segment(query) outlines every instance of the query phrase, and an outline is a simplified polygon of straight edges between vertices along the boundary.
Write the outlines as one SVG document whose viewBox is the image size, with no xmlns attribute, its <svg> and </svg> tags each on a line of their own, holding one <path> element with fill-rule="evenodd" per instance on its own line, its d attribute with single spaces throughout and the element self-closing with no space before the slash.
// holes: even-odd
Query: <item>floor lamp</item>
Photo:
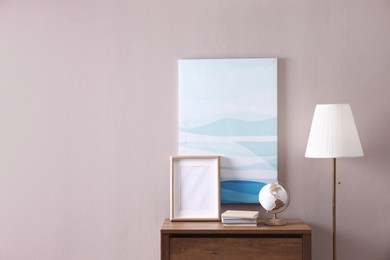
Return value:
<svg viewBox="0 0 390 260">
<path fill-rule="evenodd" d="M 336 260 L 336 158 L 359 157 L 364 155 L 356 127 L 351 108 L 349 104 L 321 104 L 316 106 L 313 119 L 306 150 L 305 157 L 312 158 L 329 158 L 333 159 L 333 166 L 332 211 L 333 243 L 333 260 Z"/>
</svg>

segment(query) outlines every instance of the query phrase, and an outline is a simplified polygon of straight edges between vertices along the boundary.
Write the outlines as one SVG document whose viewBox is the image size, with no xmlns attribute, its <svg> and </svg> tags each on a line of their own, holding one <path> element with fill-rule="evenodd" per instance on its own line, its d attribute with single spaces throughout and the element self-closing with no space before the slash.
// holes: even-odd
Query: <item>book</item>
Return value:
<svg viewBox="0 0 390 260">
<path fill-rule="evenodd" d="M 237 223 L 235 224 L 223 223 L 223 226 L 226 227 L 234 227 L 232 228 L 237 227 L 257 227 L 257 223 Z"/>
<path fill-rule="evenodd" d="M 221 214 L 221 217 L 224 219 L 257 219 L 257 217 L 259 213 L 258 211 L 251 211 L 233 210 L 227 210 Z"/>
<path fill-rule="evenodd" d="M 257 219 L 250 219 L 234 218 L 223 218 L 222 216 L 222 223 L 229 224 L 253 224 L 257 223 Z"/>
<path fill-rule="evenodd" d="M 225 228 L 226 227 L 256 227 L 257 223 L 258 211 L 246 211 L 232 210 L 228 210 L 221 214 L 222 222 Z"/>
</svg>

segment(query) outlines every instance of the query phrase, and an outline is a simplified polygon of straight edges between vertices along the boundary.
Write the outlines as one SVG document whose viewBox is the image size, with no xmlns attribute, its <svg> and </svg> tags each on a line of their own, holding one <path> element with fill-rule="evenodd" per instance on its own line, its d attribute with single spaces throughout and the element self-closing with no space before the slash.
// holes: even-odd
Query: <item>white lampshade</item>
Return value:
<svg viewBox="0 0 390 260">
<path fill-rule="evenodd" d="M 305 156 L 311 158 L 331 158 L 354 157 L 358 157 L 364 155 L 356 127 L 351 108 L 349 104 L 321 104 L 316 106 L 313 119 L 307 146 Z"/>
</svg>

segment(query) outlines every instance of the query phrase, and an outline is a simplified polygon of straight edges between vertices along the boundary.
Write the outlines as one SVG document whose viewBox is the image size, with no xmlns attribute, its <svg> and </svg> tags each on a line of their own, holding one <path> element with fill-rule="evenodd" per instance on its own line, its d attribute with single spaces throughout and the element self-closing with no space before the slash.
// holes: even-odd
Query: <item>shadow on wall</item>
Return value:
<svg viewBox="0 0 390 260">
<path fill-rule="evenodd" d="M 363 235 L 359 234 L 355 236 L 346 234 L 346 232 L 343 232 L 342 228 L 338 227 L 336 240 L 337 246 L 337 259 L 346 259 L 363 260 L 372 259 L 372 256 L 378 256 L 378 254 L 375 250 L 366 240 L 362 239 Z M 320 226 L 312 222 L 307 224 L 312 228 L 312 258 L 315 259 L 332 259 L 332 230 L 331 226 L 328 227 Z M 390 260 L 390 248 L 388 248 L 386 252 L 381 256 L 384 258 L 375 258 L 375 260 Z M 377 241 L 383 244 L 390 243 L 390 236 L 387 241 Z M 325 241 L 325 244 L 313 243 L 315 241 Z"/>
<path fill-rule="evenodd" d="M 390 154 L 390 140 L 387 135 L 390 131 L 390 113 L 388 113 L 388 103 L 386 102 L 380 103 L 376 101 L 371 101 L 372 103 L 376 102 L 376 106 L 372 106 L 368 109 L 366 105 L 356 105 L 353 109 L 357 111 L 357 118 L 355 118 L 358 128 L 359 135 L 361 140 L 365 155 L 365 159 L 369 158 L 370 163 L 378 169 L 387 169 L 389 166 L 389 162 L 388 158 Z M 381 92 L 377 91 L 370 98 L 374 100 L 380 99 L 380 95 L 385 95 Z"/>
<path fill-rule="evenodd" d="M 332 257 L 332 233 L 331 226 L 327 227 L 324 227 L 316 224 L 312 222 L 308 223 L 307 223 L 312 229 L 312 259 L 331 259 Z M 313 243 L 316 241 L 327 241 L 326 244 Z"/>
<path fill-rule="evenodd" d="M 286 108 L 286 58 L 278 58 L 278 69 L 277 67 L 278 74 L 277 78 L 278 82 L 278 179 L 281 183 L 286 184 L 286 148 L 285 150 L 286 144 L 286 137 L 287 133 L 286 126 L 287 125 L 286 118 L 287 113 Z"/>
<path fill-rule="evenodd" d="M 378 252 L 377 253 L 373 247 L 367 242 L 361 234 L 355 236 L 346 233 L 341 230 L 337 230 L 337 255 L 339 259 L 349 259 L 360 260 L 373 259 L 373 256 L 379 257 Z M 387 255 L 382 259 L 385 260 L 390 259 L 390 248 L 387 253 L 383 253 Z M 379 260 L 383 258 L 374 258 Z"/>
</svg>

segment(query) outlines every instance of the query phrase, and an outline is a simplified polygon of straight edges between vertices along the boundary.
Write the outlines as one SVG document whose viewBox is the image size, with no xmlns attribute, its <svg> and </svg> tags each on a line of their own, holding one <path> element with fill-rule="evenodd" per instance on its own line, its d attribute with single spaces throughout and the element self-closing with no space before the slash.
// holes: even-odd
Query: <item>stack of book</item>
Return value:
<svg viewBox="0 0 390 260">
<path fill-rule="evenodd" d="M 257 226 L 257 223 L 258 211 L 250 211 L 232 210 L 228 210 L 221 214 L 221 216 L 223 225 L 226 226 L 231 227 L 238 226 L 236 227 L 245 226 Z"/>
</svg>

